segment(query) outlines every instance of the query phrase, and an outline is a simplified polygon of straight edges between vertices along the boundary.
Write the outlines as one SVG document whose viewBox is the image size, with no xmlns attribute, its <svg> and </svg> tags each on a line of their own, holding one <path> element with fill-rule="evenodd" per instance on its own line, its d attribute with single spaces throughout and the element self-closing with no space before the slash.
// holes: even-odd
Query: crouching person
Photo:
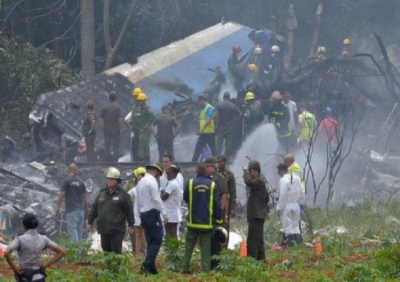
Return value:
<svg viewBox="0 0 400 282">
<path fill-rule="evenodd" d="M 278 173 L 281 177 L 279 184 L 279 200 L 277 204 L 276 215 L 281 218 L 284 233 L 284 237 L 280 247 L 291 247 L 295 242 L 299 244 L 301 243 L 300 228 L 299 229 L 300 214 L 304 207 L 305 201 L 305 195 L 302 187 L 300 178 L 295 173 L 288 173 L 288 167 L 283 164 L 278 164 Z"/>
<path fill-rule="evenodd" d="M 188 230 L 186 235 L 183 273 L 190 274 L 190 262 L 194 248 L 198 239 L 200 239 L 201 249 L 201 266 L 203 272 L 210 272 L 211 264 L 211 238 L 214 225 L 214 221 L 217 225 L 222 225 L 222 212 L 219 194 L 216 185 L 206 173 L 206 164 L 202 162 L 197 165 L 197 177 L 194 179 L 190 179 L 185 188 L 183 197 L 185 202 L 188 204 L 188 219 L 187 224 Z"/>
<path fill-rule="evenodd" d="M 17 236 L 7 248 L 4 254 L 7 262 L 14 272 L 16 281 L 27 281 L 44 282 L 46 276 L 45 269 L 49 267 L 61 259 L 64 255 L 64 250 L 45 235 L 39 234 L 36 229 L 39 224 L 37 218 L 32 214 L 28 213 L 23 217 L 22 224 L 23 222 L 24 233 Z M 54 250 L 55 254 L 47 263 L 43 264 L 41 262 L 41 252 L 46 249 Z M 18 253 L 19 267 L 12 261 L 11 254 L 15 249 Z"/>
</svg>

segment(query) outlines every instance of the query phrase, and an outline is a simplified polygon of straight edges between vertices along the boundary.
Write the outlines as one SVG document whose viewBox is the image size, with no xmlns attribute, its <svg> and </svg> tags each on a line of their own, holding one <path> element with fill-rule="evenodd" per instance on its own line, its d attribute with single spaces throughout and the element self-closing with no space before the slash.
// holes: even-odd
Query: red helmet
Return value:
<svg viewBox="0 0 400 282">
<path fill-rule="evenodd" d="M 240 53 L 241 51 L 241 47 L 239 45 L 235 44 L 232 48 L 232 51 L 235 53 Z"/>
</svg>

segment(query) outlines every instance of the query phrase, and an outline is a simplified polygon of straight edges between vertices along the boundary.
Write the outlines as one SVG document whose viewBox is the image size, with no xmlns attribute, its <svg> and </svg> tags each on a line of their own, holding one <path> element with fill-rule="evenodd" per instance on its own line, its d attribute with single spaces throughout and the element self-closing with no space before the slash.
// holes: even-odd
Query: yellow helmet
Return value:
<svg viewBox="0 0 400 282">
<path fill-rule="evenodd" d="M 348 57 L 349 55 L 348 51 L 347 50 L 343 50 L 342 53 L 343 58 L 344 57 Z"/>
<path fill-rule="evenodd" d="M 255 64 L 248 64 L 248 69 L 253 72 L 258 72 L 259 69 L 257 65 Z"/>
<path fill-rule="evenodd" d="M 145 93 L 141 93 L 137 96 L 137 100 L 140 101 L 146 101 L 147 99 L 147 95 Z"/>
<path fill-rule="evenodd" d="M 143 93 L 141 88 L 137 87 L 133 89 L 132 94 L 133 96 L 137 96 L 142 93 Z"/>
<path fill-rule="evenodd" d="M 255 97 L 254 93 L 250 92 L 247 92 L 245 96 L 245 100 L 247 101 L 250 100 L 255 99 Z"/>
<path fill-rule="evenodd" d="M 136 177 L 141 174 L 145 174 L 146 172 L 146 171 L 145 167 L 139 167 L 134 170 L 134 174 Z"/>
<path fill-rule="evenodd" d="M 343 45 L 351 45 L 351 40 L 347 38 L 345 40 L 344 38 Z"/>
</svg>

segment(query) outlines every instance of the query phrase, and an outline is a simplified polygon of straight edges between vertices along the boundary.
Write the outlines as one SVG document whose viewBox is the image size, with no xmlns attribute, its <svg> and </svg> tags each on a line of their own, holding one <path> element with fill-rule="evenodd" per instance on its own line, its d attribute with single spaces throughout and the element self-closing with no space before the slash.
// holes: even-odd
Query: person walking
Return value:
<svg viewBox="0 0 400 282">
<path fill-rule="evenodd" d="M 217 137 L 216 154 L 221 156 L 222 152 L 222 148 L 225 144 L 225 156 L 229 158 L 232 156 L 231 148 L 233 128 L 233 124 L 242 117 L 242 114 L 237 106 L 231 102 L 230 97 L 230 92 L 225 92 L 223 96 L 223 101 L 216 106 L 215 117 L 217 121 Z"/>
<path fill-rule="evenodd" d="M 176 118 L 171 115 L 169 105 L 166 104 L 162 106 L 162 113 L 156 116 L 153 125 L 155 127 L 157 127 L 157 132 L 153 131 L 153 135 L 156 139 L 158 148 L 159 156 L 159 160 L 162 161 L 162 157 L 166 154 L 174 158 L 174 151 L 173 144 L 175 139 L 178 135 L 181 127 Z"/>
<path fill-rule="evenodd" d="M 295 241 L 299 244 L 301 243 L 300 227 L 299 226 L 301 212 L 304 208 L 305 202 L 305 197 L 303 188 L 302 188 L 300 179 L 295 173 L 288 173 L 288 167 L 283 164 L 278 164 L 278 173 L 281 177 L 279 184 L 279 200 L 276 209 L 276 215 L 281 218 L 284 235 L 283 242 L 279 245 L 282 247 L 292 247 Z"/>
<path fill-rule="evenodd" d="M 206 97 L 201 94 L 198 98 L 198 103 L 202 108 L 200 114 L 199 125 L 199 129 L 197 135 L 199 136 L 197 141 L 192 159 L 192 162 L 197 162 L 202 151 L 207 144 L 211 150 L 214 155 L 215 153 L 215 127 L 213 118 L 214 114 L 214 109 L 207 101 Z"/>
<path fill-rule="evenodd" d="M 248 163 L 248 167 L 243 167 L 243 176 L 246 186 L 249 187 L 249 194 L 247 202 L 247 215 L 248 227 L 247 246 L 248 256 L 252 257 L 258 260 L 265 262 L 266 260 L 264 242 L 264 223 L 267 216 L 267 205 L 269 201 L 269 197 L 265 181 L 261 175 L 261 171 L 260 162 L 252 160 Z"/>
<path fill-rule="evenodd" d="M 44 282 L 46 275 L 45 269 L 46 269 L 54 264 L 64 257 L 65 253 L 63 249 L 45 235 L 38 233 L 36 229 L 40 225 L 34 214 L 28 213 L 23 216 L 22 222 L 24 233 L 18 234 L 4 252 L 4 256 L 8 264 L 13 271 L 16 281 L 27 281 Z M 41 254 L 44 249 L 49 249 L 55 252 L 55 255 L 49 259 L 46 263 L 41 263 Z M 13 251 L 17 251 L 18 255 L 19 265 L 17 266 L 13 261 L 11 255 Z"/>
<path fill-rule="evenodd" d="M 126 229 L 126 221 L 128 224 L 128 231 L 131 236 L 134 232 L 134 218 L 131 197 L 120 186 L 121 181 L 120 176 L 120 171 L 114 167 L 110 167 L 107 172 L 107 187 L 101 190 L 94 202 L 89 213 L 88 218 L 87 231 L 90 233 L 94 220 L 97 220 L 97 231 L 100 235 L 101 242 L 101 246 L 104 252 L 112 252 L 120 254 L 122 253 L 122 244 Z"/>
<path fill-rule="evenodd" d="M 159 192 L 159 187 L 157 181 L 163 172 L 162 168 L 158 163 L 154 163 L 146 166 L 146 173 L 136 187 L 137 191 L 137 203 L 135 206 L 135 213 L 139 215 L 141 220 L 141 225 L 145 233 L 147 244 L 147 253 L 144 261 L 139 272 L 141 273 L 159 274 L 155 262 L 162 243 L 163 233 L 163 228 L 161 220 L 161 213 L 165 223 L 168 223 L 168 217 L 163 207 Z"/>
<path fill-rule="evenodd" d="M 181 170 L 177 167 L 172 164 L 166 171 L 168 181 L 165 190 L 161 193 L 161 198 L 163 202 L 164 209 L 168 217 L 168 221 L 165 225 L 165 232 L 167 236 L 174 238 L 178 238 L 178 225 L 182 220 L 181 209 L 181 205 L 183 197 L 183 190 L 181 189 L 179 181 L 177 180 L 177 176 Z"/>
<path fill-rule="evenodd" d="M 73 163 L 68 166 L 68 175 L 63 181 L 56 208 L 56 214 L 60 214 L 59 213 L 61 205 L 65 198 L 65 215 L 67 226 L 67 231 L 72 241 L 75 242 L 82 240 L 84 221 L 84 214 L 88 207 L 88 202 L 86 192 L 86 187 L 84 183 L 81 179 L 77 177 L 78 172 L 78 168 L 76 164 Z"/>
<path fill-rule="evenodd" d="M 290 149 L 290 143 L 291 133 L 289 127 L 290 117 L 288 108 L 282 103 L 282 97 L 279 91 L 274 91 L 271 96 L 273 104 L 268 115 L 270 123 L 274 125 L 276 132 L 279 146 L 278 149 L 278 153 L 287 154 Z"/>
<path fill-rule="evenodd" d="M 117 97 L 115 92 L 113 90 L 109 96 L 109 103 L 101 109 L 101 113 L 99 119 L 102 130 L 104 134 L 104 157 L 105 161 L 110 162 L 118 162 L 119 155 L 120 141 L 120 134 L 122 130 L 123 122 L 122 110 L 118 104 L 117 106 L 116 99 Z"/>
<path fill-rule="evenodd" d="M 132 109 L 131 122 L 131 130 L 133 133 L 133 137 L 131 147 L 131 156 L 134 157 L 137 155 L 136 161 L 141 161 L 150 162 L 150 139 L 152 131 L 152 127 L 155 117 L 155 116 L 152 110 L 146 103 L 147 99 L 147 95 L 145 93 L 141 93 L 137 96 L 137 100 L 135 104 Z"/>
<path fill-rule="evenodd" d="M 211 268 L 211 238 L 213 229 L 215 224 L 221 225 L 223 222 L 222 218 L 223 216 L 220 201 L 220 199 L 216 185 L 206 173 L 206 169 L 208 165 L 201 161 L 197 166 L 196 172 L 197 174 L 196 178 L 189 180 L 185 187 L 183 196 L 184 200 L 188 205 L 188 220 L 187 225 L 188 229 L 185 241 L 185 251 L 183 269 L 183 273 L 188 274 L 190 273 L 190 263 L 194 248 L 198 239 L 200 240 L 201 256 L 201 268 L 203 272 L 210 272 Z"/>
<path fill-rule="evenodd" d="M 96 133 L 95 126 L 96 120 L 95 115 L 93 110 L 94 106 L 93 102 L 89 101 L 88 101 L 86 106 L 87 110 L 87 115 L 83 123 L 82 128 L 82 135 L 85 139 L 86 148 L 87 160 L 89 162 L 93 162 L 97 161 L 97 158 L 95 152 L 95 145 Z"/>
</svg>

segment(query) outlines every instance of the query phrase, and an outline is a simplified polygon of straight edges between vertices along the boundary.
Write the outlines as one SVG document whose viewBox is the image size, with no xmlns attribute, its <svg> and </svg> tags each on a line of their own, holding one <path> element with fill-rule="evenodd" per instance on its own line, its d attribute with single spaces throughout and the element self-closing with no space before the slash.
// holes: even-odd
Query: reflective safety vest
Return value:
<svg viewBox="0 0 400 282">
<path fill-rule="evenodd" d="M 214 196 L 220 196 L 215 191 L 216 187 L 215 182 L 211 182 L 211 185 L 207 185 L 206 183 L 200 183 L 195 186 L 193 185 L 194 179 L 190 179 L 189 184 L 188 190 L 189 196 L 189 203 L 188 201 L 189 208 L 189 212 L 187 226 L 193 228 L 207 230 L 213 229 L 214 225 Z M 208 197 L 208 210 L 202 209 L 199 208 L 198 204 L 204 201 L 206 199 L 200 197 Z M 222 219 L 218 219 L 220 220 L 216 220 L 217 224 L 222 224 Z M 194 194 L 196 194 L 196 199 L 194 199 Z M 209 190 L 207 191 L 201 191 L 203 190 Z"/>
<path fill-rule="evenodd" d="M 204 128 L 207 120 L 207 112 L 209 108 L 215 109 L 208 103 L 207 103 L 205 107 L 201 110 L 200 115 L 200 121 L 199 123 L 200 129 L 204 129 L 204 131 L 202 132 L 205 133 L 215 133 L 215 127 L 213 118 L 211 118 L 211 122 L 209 124 L 205 129 Z"/>
<path fill-rule="evenodd" d="M 310 140 L 312 136 L 316 123 L 316 119 L 314 115 L 306 111 L 305 111 L 299 115 L 299 120 L 301 121 L 302 125 L 302 127 L 299 134 L 299 139 L 302 140 Z"/>
<path fill-rule="evenodd" d="M 293 174 L 295 174 L 299 176 L 301 181 L 302 188 L 305 189 L 305 183 L 303 175 L 303 172 L 300 166 L 297 162 L 294 162 L 288 169 L 288 173 Z"/>
</svg>

